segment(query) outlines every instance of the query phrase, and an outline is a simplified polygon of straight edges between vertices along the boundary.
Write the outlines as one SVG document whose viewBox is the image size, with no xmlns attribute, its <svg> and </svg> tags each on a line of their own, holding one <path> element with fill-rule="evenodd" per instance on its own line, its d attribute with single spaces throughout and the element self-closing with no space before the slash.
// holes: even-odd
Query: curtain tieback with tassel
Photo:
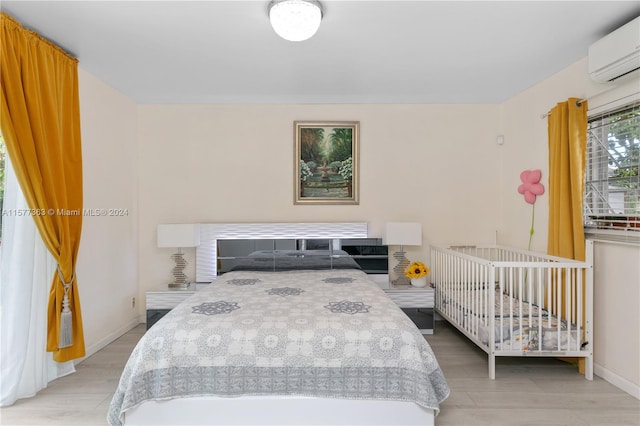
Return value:
<svg viewBox="0 0 640 426">
<path fill-rule="evenodd" d="M 64 294 L 61 313 L 60 322 L 59 342 L 58 347 L 63 348 L 69 347 L 73 345 L 72 328 L 72 313 L 70 307 L 69 296 L 69 292 L 72 284 L 75 279 L 75 270 L 73 273 L 69 282 L 66 282 L 62 273 L 59 264 L 57 268 L 58 275 L 64 287 Z"/>
</svg>

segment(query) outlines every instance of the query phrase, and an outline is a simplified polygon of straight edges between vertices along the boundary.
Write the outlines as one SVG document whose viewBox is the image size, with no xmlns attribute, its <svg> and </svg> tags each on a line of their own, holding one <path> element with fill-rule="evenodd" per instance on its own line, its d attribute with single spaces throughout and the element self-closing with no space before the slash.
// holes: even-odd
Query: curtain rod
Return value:
<svg viewBox="0 0 640 426">
<path fill-rule="evenodd" d="M 584 99 L 577 99 L 576 104 L 578 107 L 582 103 L 586 101 L 590 101 L 595 98 L 612 90 L 618 86 L 612 86 L 588 98 Z M 618 102 L 626 98 L 630 98 L 640 94 L 640 92 L 635 92 L 630 94 L 629 94 L 617 99 L 610 101 L 598 106 L 597 108 L 600 108 L 610 104 Z M 551 109 L 546 113 L 541 115 L 541 119 L 548 117 L 551 113 Z"/>
<path fill-rule="evenodd" d="M 579 99 L 575 101 L 576 105 L 576 106 L 580 106 L 583 102 L 590 100 L 588 99 Z M 541 115 L 540 118 L 543 119 L 551 115 L 551 110 L 548 111 L 548 112 Z"/>
</svg>

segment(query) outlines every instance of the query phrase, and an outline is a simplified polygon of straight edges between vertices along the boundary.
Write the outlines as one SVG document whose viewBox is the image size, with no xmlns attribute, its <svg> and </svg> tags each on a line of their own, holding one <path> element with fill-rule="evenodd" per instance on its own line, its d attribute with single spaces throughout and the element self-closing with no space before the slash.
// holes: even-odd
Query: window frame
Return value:
<svg viewBox="0 0 640 426">
<path fill-rule="evenodd" d="M 638 114 L 629 120 L 639 128 L 636 133 L 640 135 L 640 97 L 627 102 L 612 106 L 606 109 L 602 108 L 598 111 L 590 111 L 588 118 L 586 163 L 585 174 L 585 187 L 583 203 L 583 223 L 586 235 L 614 241 L 628 241 L 640 243 L 640 175 L 640 157 L 629 166 L 619 167 L 615 169 L 626 168 L 637 174 L 624 177 L 611 176 L 610 159 L 613 157 L 609 145 L 609 126 L 613 123 L 608 119 L 618 114 L 626 112 L 634 112 Z M 618 211 L 602 212 L 602 206 L 592 201 L 594 194 L 599 191 L 593 189 L 599 186 L 600 191 L 606 198 L 606 206 L 613 209 L 609 193 L 609 189 L 617 188 L 609 183 L 617 180 L 625 180 L 627 184 L 634 185 L 635 199 L 631 207 L 627 207 L 627 199 L 623 198 L 622 213 L 618 204 Z M 597 131 L 600 133 L 600 149 L 593 146 L 599 139 L 593 133 Z M 640 136 L 632 139 L 634 148 L 640 143 Z M 605 138 L 604 144 L 601 142 Z M 602 189 L 605 184 L 606 188 Z"/>
</svg>

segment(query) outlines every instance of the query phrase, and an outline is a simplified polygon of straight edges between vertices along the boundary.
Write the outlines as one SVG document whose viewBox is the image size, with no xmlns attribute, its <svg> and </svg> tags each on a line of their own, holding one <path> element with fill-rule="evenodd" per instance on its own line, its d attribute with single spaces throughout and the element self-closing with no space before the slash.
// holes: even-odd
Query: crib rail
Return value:
<svg viewBox="0 0 640 426">
<path fill-rule="evenodd" d="M 528 251 L 499 246 L 453 246 L 448 248 L 432 247 L 431 280 L 436 292 L 436 311 L 460 330 L 490 355 L 490 374 L 494 376 L 494 356 L 547 356 L 588 357 L 591 361 L 592 335 L 592 305 L 593 287 L 591 261 L 581 262 Z"/>
</svg>

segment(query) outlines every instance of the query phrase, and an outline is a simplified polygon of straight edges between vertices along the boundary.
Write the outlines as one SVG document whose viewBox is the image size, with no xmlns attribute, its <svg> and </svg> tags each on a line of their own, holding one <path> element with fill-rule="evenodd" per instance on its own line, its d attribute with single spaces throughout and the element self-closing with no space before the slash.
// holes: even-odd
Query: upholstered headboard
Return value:
<svg viewBox="0 0 640 426">
<path fill-rule="evenodd" d="M 211 282 L 218 276 L 218 240 L 274 240 L 286 244 L 286 240 L 332 240 L 332 247 L 338 248 L 342 239 L 359 239 L 368 238 L 367 222 L 347 222 L 345 223 L 228 223 L 200 224 L 200 244 L 196 249 L 196 282 Z"/>
</svg>

